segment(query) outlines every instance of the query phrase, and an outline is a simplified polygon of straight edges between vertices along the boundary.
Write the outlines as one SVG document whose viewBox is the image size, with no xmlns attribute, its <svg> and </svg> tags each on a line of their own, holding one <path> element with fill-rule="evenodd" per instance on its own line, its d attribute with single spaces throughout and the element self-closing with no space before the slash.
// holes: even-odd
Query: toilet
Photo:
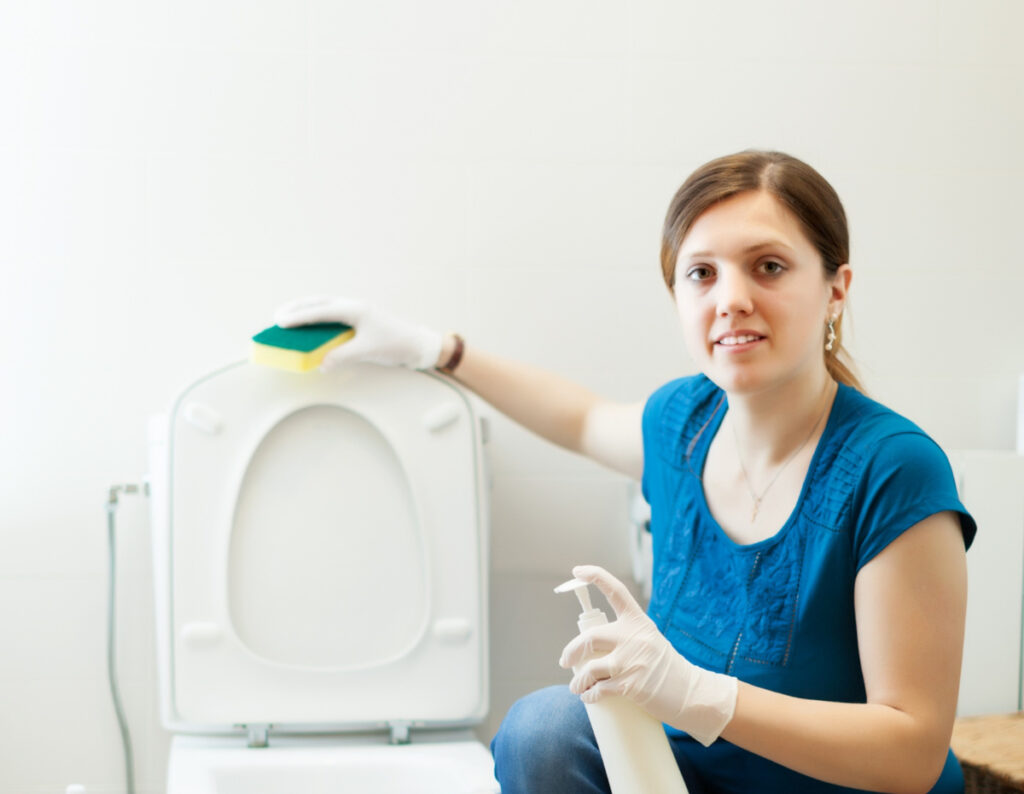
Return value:
<svg viewBox="0 0 1024 794">
<path fill-rule="evenodd" d="M 497 791 L 491 756 L 472 731 L 488 710 L 487 570 L 488 531 L 482 425 L 464 391 L 442 375 L 371 364 L 352 365 L 336 372 L 295 374 L 241 361 L 190 384 L 150 426 L 150 474 L 160 707 L 163 724 L 172 734 L 167 794 L 395 793 L 480 794 Z"/>
</svg>

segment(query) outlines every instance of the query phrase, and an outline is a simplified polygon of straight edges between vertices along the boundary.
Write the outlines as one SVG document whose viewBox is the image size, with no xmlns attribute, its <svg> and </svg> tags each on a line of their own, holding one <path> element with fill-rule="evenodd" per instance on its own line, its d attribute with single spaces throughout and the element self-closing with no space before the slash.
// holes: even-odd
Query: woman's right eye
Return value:
<svg viewBox="0 0 1024 794">
<path fill-rule="evenodd" d="M 708 266 L 704 265 L 697 265 L 687 270 L 686 275 L 687 279 L 695 281 L 702 281 L 714 276 L 712 269 Z"/>
</svg>

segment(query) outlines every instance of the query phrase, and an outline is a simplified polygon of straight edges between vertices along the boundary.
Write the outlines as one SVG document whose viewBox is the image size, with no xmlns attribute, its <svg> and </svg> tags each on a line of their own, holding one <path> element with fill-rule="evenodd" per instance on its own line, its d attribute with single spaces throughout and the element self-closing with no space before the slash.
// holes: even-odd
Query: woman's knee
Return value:
<svg viewBox="0 0 1024 794">
<path fill-rule="evenodd" d="M 564 686 L 554 686 L 534 692 L 517 701 L 510 709 L 491 744 L 497 776 L 504 792 L 531 791 L 605 791 L 607 785 L 593 733 L 582 702 Z"/>
<path fill-rule="evenodd" d="M 585 709 L 580 699 L 569 691 L 567 686 L 551 686 L 528 694 L 513 704 L 502 723 L 495 740 L 511 740 L 533 744 L 557 743 L 565 737 L 573 736 L 582 729 L 591 732 Z"/>
</svg>

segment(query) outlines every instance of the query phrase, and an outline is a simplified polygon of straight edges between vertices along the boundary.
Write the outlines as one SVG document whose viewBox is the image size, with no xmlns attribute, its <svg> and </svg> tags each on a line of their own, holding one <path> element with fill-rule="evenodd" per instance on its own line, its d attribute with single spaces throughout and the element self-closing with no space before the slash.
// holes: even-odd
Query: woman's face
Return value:
<svg viewBox="0 0 1024 794">
<path fill-rule="evenodd" d="M 748 190 L 712 206 L 696 219 L 683 241 L 677 260 L 674 293 L 689 352 L 702 371 L 722 389 L 739 394 L 752 394 L 802 378 L 818 383 L 825 371 L 823 346 L 827 319 L 839 313 L 849 282 L 849 265 L 843 265 L 835 277 L 826 277 L 819 252 L 808 240 L 795 216 L 768 192 Z"/>
</svg>

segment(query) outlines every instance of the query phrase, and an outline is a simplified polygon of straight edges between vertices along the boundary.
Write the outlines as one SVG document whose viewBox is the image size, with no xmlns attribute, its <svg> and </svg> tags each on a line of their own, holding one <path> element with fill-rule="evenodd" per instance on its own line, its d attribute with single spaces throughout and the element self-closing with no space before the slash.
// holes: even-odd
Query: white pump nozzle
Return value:
<svg viewBox="0 0 1024 794">
<path fill-rule="evenodd" d="M 590 598 L 588 583 L 578 579 L 573 579 L 562 584 L 555 588 L 554 592 L 559 594 L 571 591 L 574 591 L 585 613 L 593 609 Z"/>
<path fill-rule="evenodd" d="M 573 591 L 577 597 L 583 610 L 578 619 L 578 625 L 581 632 L 593 626 L 607 624 L 607 618 L 601 610 L 593 607 L 591 602 L 588 583 L 578 579 L 572 579 L 556 587 L 554 592 L 561 593 Z"/>
</svg>

